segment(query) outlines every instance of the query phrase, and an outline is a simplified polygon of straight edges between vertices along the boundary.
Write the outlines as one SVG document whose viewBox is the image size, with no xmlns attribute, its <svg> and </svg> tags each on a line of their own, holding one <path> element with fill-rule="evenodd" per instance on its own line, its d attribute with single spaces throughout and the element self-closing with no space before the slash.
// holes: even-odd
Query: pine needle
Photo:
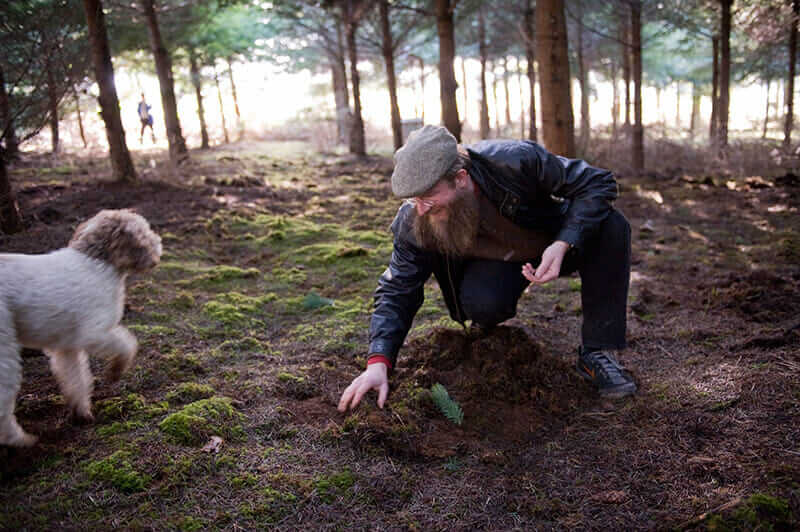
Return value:
<svg viewBox="0 0 800 532">
<path fill-rule="evenodd" d="M 440 383 L 436 383 L 430 390 L 432 399 L 435 404 L 448 420 L 459 426 L 463 423 L 463 412 L 459 404 L 449 396 L 448 392 Z"/>
</svg>

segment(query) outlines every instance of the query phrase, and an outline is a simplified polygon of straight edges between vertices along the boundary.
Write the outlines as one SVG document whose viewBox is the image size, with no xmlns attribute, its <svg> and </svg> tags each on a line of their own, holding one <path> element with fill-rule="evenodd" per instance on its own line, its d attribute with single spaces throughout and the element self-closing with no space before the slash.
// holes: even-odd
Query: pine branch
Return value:
<svg viewBox="0 0 800 532">
<path fill-rule="evenodd" d="M 459 426 L 463 423 L 463 412 L 460 406 L 455 400 L 451 399 L 446 389 L 439 383 L 432 386 L 430 393 L 434 403 L 445 416 L 450 421 Z"/>
</svg>

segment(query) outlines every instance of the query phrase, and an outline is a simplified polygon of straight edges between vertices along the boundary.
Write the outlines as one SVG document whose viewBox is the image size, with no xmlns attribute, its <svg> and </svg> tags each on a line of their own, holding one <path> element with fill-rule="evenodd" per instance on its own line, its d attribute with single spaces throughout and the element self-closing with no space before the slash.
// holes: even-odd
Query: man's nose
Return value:
<svg viewBox="0 0 800 532">
<path fill-rule="evenodd" d="M 428 205 L 420 201 L 416 201 L 415 204 L 417 213 L 419 216 L 423 216 L 424 214 L 430 210 L 431 206 Z"/>
</svg>

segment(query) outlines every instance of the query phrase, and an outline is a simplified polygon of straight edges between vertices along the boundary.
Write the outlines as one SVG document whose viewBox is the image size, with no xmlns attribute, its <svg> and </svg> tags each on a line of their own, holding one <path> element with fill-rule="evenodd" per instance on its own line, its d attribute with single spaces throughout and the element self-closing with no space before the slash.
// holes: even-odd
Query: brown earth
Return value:
<svg viewBox="0 0 800 532">
<path fill-rule="evenodd" d="M 111 439 L 66 423 L 60 397 L 42 356 L 27 351 L 24 384 L 16 407 L 20 424 L 43 438 L 32 450 L 0 450 L 0 498 L 9 510 L 0 520 L 2 528 L 216 528 L 473 530 L 546 529 L 795 529 L 800 521 L 800 230 L 800 190 L 795 179 L 745 176 L 691 176 L 678 172 L 640 178 L 620 176 L 622 194 L 616 205 L 632 222 L 634 241 L 628 349 L 620 355 L 641 388 L 635 397 L 617 401 L 603 400 L 572 371 L 581 321 L 578 279 L 563 279 L 523 295 L 517 317 L 480 338 L 448 321 L 434 282 L 394 372 L 388 406 L 380 411 L 371 394 L 353 414 L 337 413 L 338 396 L 362 368 L 371 290 L 388 256 L 377 248 L 349 246 L 324 265 L 275 247 L 247 247 L 257 228 L 238 229 L 232 218 L 250 220 L 260 214 L 317 224 L 333 223 L 349 231 L 379 230 L 385 237 L 396 206 L 387 183 L 392 161 L 376 157 L 361 162 L 344 157 L 249 159 L 269 145 L 234 145 L 204 158 L 195 153 L 191 167 L 170 171 L 162 161 L 136 186 L 104 182 L 97 161 L 75 163 L 86 172 L 49 184 L 13 169 L 26 226 L 24 234 L 0 237 L 2 252 L 43 252 L 64 245 L 75 226 L 101 208 L 135 207 L 159 232 L 173 235 L 164 245 L 176 257 L 201 257 L 205 264 L 251 267 L 274 273 L 233 287 L 251 296 L 267 293 L 270 275 L 291 266 L 300 280 L 277 301 L 315 291 L 335 302 L 330 311 L 258 311 L 261 321 L 203 332 L 208 318 L 154 313 L 188 290 L 198 304 L 220 294 L 217 288 L 161 270 L 133 281 L 125 322 L 175 326 L 174 336 L 145 335 L 136 370 L 115 387 L 97 384 L 95 403 L 135 392 L 155 406 L 179 379 L 208 383 L 246 417 L 241 438 L 228 437 L 224 447 L 236 464 L 228 471 L 204 453 L 167 443 L 155 427 L 162 418 L 133 418 L 141 425 Z M 133 468 L 146 472 L 150 482 L 142 491 L 126 495 L 104 481 L 87 477 L 85 464 L 121 449 L 138 448 Z M 465 412 L 462 425 L 450 423 L 431 401 L 429 389 L 440 382 Z M 336 281 L 352 260 L 364 260 L 369 274 L 349 283 Z M 224 351 L 225 340 L 255 338 L 259 346 Z M 191 461 L 190 480 L 175 480 L 178 457 Z M 354 297 L 351 318 L 326 322 L 351 307 L 336 307 L 347 297 Z M 45 167 L 49 162 L 30 157 L 29 168 Z M 76 500 L 54 504 L 51 496 Z M 193 355 L 177 359 L 169 351 Z"/>
</svg>

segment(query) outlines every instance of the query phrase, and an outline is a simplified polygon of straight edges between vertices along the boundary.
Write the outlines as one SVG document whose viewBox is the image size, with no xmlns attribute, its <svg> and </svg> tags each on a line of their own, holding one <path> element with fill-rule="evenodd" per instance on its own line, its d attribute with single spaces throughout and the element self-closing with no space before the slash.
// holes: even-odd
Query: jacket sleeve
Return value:
<svg viewBox="0 0 800 532">
<path fill-rule="evenodd" d="M 535 194 L 549 194 L 569 201 L 569 206 L 566 212 L 564 222 L 555 239 L 564 241 L 579 249 L 588 237 L 595 232 L 611 211 L 613 201 L 617 198 L 618 190 L 616 180 L 610 171 L 590 166 L 585 161 L 577 159 L 569 159 L 552 154 L 537 144 L 528 141 L 529 148 L 526 152 L 525 163 L 525 170 L 529 175 L 536 176 L 538 189 Z"/>
<path fill-rule="evenodd" d="M 410 233 L 410 217 L 413 207 L 409 204 L 404 204 L 400 209 L 392 225 L 394 236 L 394 246 L 389 265 L 379 279 L 378 287 L 374 294 L 374 308 L 370 323 L 369 346 L 369 354 L 381 354 L 388 358 L 394 368 L 398 352 L 411 327 L 414 316 L 422 304 L 424 297 L 424 285 L 432 272 L 431 261 L 428 254 L 415 245 Z"/>
</svg>

